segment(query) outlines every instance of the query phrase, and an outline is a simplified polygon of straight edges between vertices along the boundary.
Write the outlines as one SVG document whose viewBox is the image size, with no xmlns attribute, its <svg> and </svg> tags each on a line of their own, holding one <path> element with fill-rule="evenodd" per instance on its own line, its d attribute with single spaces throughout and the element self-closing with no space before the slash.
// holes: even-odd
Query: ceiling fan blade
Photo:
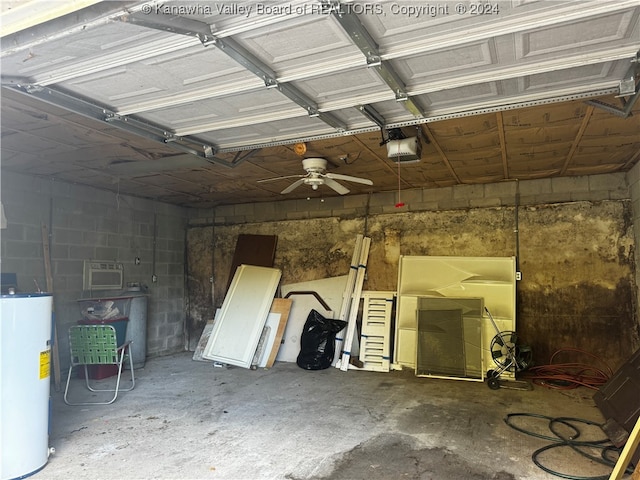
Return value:
<svg viewBox="0 0 640 480">
<path fill-rule="evenodd" d="M 275 177 L 271 178 L 263 179 L 257 181 L 258 183 L 262 183 L 291 178 L 302 178 L 308 176 L 306 175 L 290 175 L 288 176 Z"/>
<path fill-rule="evenodd" d="M 330 178 L 324 178 L 324 184 L 331 188 L 338 193 L 342 195 L 348 194 L 350 190 L 334 180 Z"/>
<path fill-rule="evenodd" d="M 284 189 L 281 193 L 282 194 L 286 194 L 292 191 L 296 188 L 304 183 L 305 179 L 306 178 L 301 178 L 293 183 L 288 187 Z"/>
<path fill-rule="evenodd" d="M 327 173 L 323 176 L 330 179 L 335 179 L 347 181 L 369 185 L 373 185 L 372 181 L 368 179 L 333 173 Z"/>
</svg>

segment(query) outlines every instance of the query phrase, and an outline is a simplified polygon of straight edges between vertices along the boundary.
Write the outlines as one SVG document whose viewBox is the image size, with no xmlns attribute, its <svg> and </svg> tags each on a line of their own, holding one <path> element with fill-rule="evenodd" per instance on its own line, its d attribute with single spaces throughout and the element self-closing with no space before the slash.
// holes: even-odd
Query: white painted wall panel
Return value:
<svg viewBox="0 0 640 480">
<path fill-rule="evenodd" d="M 250 367 L 278 285 L 282 274 L 279 269 L 246 265 L 240 265 L 237 269 L 221 308 L 220 317 L 215 323 L 203 355 L 204 358 L 246 368 Z"/>
</svg>

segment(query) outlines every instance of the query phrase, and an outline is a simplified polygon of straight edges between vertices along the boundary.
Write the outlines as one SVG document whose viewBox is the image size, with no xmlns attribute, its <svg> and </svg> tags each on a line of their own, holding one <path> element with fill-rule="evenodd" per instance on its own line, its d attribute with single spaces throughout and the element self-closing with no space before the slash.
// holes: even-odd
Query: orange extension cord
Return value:
<svg viewBox="0 0 640 480">
<path fill-rule="evenodd" d="M 522 374 L 533 381 L 534 384 L 544 386 L 548 388 L 562 390 L 568 390 L 577 388 L 581 386 L 596 390 L 610 379 L 613 373 L 610 367 L 600 358 L 588 352 L 573 348 L 564 348 L 555 352 L 551 357 L 549 364 L 530 368 Z M 604 370 L 587 364 L 579 363 L 556 363 L 556 358 L 564 352 L 572 352 L 582 354 L 592 358 L 604 366 Z"/>
</svg>

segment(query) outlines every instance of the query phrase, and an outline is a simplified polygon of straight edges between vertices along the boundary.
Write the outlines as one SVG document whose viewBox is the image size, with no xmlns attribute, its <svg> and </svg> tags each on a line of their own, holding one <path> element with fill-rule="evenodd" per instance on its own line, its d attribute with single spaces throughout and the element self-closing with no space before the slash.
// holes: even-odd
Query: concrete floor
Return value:
<svg viewBox="0 0 640 480">
<path fill-rule="evenodd" d="M 73 407 L 63 404 L 62 394 L 54 391 L 50 443 L 56 451 L 44 468 L 31 479 L 221 479 L 368 479 L 498 480 L 559 478 L 543 471 L 531 461 L 531 453 L 551 442 L 518 432 L 502 421 L 508 413 L 526 412 L 554 417 L 568 416 L 602 423 L 602 416 L 591 399 L 593 390 L 558 391 L 536 386 L 531 392 L 509 389 L 491 390 L 484 383 L 416 377 L 411 371 L 380 373 L 357 371 L 343 372 L 335 368 L 309 372 L 292 363 L 277 362 L 272 369 L 251 370 L 235 367 L 215 367 L 209 363 L 193 361 L 191 352 L 148 360 L 144 368 L 136 370 L 137 384 L 133 391 L 124 393 L 110 406 Z M 564 447 L 547 451 L 543 458 L 549 468 L 578 476 L 606 475 L 612 471 Z M 519 425 L 551 436 L 545 421 L 519 417 Z M 586 431 L 580 438 L 603 437 L 602 431 Z M 72 387 L 82 390 L 82 380 L 73 380 Z"/>
</svg>

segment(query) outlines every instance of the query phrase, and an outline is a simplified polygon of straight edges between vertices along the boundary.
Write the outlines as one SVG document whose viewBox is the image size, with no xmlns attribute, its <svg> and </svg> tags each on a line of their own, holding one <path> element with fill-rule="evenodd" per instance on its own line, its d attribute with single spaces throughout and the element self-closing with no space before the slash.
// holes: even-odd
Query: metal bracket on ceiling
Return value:
<svg viewBox="0 0 640 480">
<path fill-rule="evenodd" d="M 413 115 L 418 118 L 424 116 L 423 111 L 415 101 L 411 99 L 406 90 L 406 86 L 398 74 L 388 63 L 383 61 L 377 43 L 366 29 L 352 9 L 346 8 L 344 4 L 336 0 L 322 0 L 323 5 L 329 10 L 351 39 L 364 55 L 368 67 L 375 69 L 381 78 L 389 87 L 394 93 L 397 102 L 401 102 L 404 107 Z"/>
<path fill-rule="evenodd" d="M 631 61 L 631 65 L 625 74 L 623 78 L 619 83 L 619 93 L 618 97 L 623 97 L 633 95 L 636 93 L 636 77 L 640 69 L 640 51 L 636 53 L 636 55 Z"/>
<path fill-rule="evenodd" d="M 151 140 L 168 145 L 177 150 L 189 153 L 228 166 L 228 163 L 214 157 L 217 150 L 216 146 L 192 137 L 177 137 L 171 132 L 163 128 L 132 117 L 120 115 L 116 112 L 63 91 L 26 82 L 22 79 L 2 77 L 2 87 L 36 98 L 44 102 L 88 118 L 106 122 L 118 128 Z"/>
<path fill-rule="evenodd" d="M 608 112 L 623 118 L 627 118 L 632 115 L 632 109 L 640 95 L 640 83 L 636 79 L 640 70 L 640 52 L 639 50 L 631 61 L 631 65 L 619 84 L 618 93 L 616 96 L 622 104 L 622 108 L 613 106 L 598 100 L 590 100 L 584 103 L 603 109 Z M 625 98 L 631 96 L 628 100 Z"/>
<path fill-rule="evenodd" d="M 301 91 L 289 83 L 278 82 L 276 73 L 268 66 L 233 39 L 229 37 L 223 39 L 216 36 L 212 30 L 212 26 L 207 23 L 182 17 L 173 16 L 168 20 L 159 15 L 151 13 L 146 15 L 138 14 L 133 14 L 123 17 L 121 21 L 128 21 L 146 27 L 183 35 L 195 36 L 205 46 L 213 45 L 248 70 L 263 80 L 267 89 L 276 89 L 292 101 L 307 111 L 310 117 L 317 118 L 334 128 L 339 132 L 346 130 L 347 126 L 331 113 L 321 111 L 318 105 Z"/>
<path fill-rule="evenodd" d="M 362 114 L 382 129 L 384 129 L 386 124 L 385 120 L 380 113 L 375 110 L 372 106 L 368 105 L 361 105 L 357 108 Z"/>
</svg>

